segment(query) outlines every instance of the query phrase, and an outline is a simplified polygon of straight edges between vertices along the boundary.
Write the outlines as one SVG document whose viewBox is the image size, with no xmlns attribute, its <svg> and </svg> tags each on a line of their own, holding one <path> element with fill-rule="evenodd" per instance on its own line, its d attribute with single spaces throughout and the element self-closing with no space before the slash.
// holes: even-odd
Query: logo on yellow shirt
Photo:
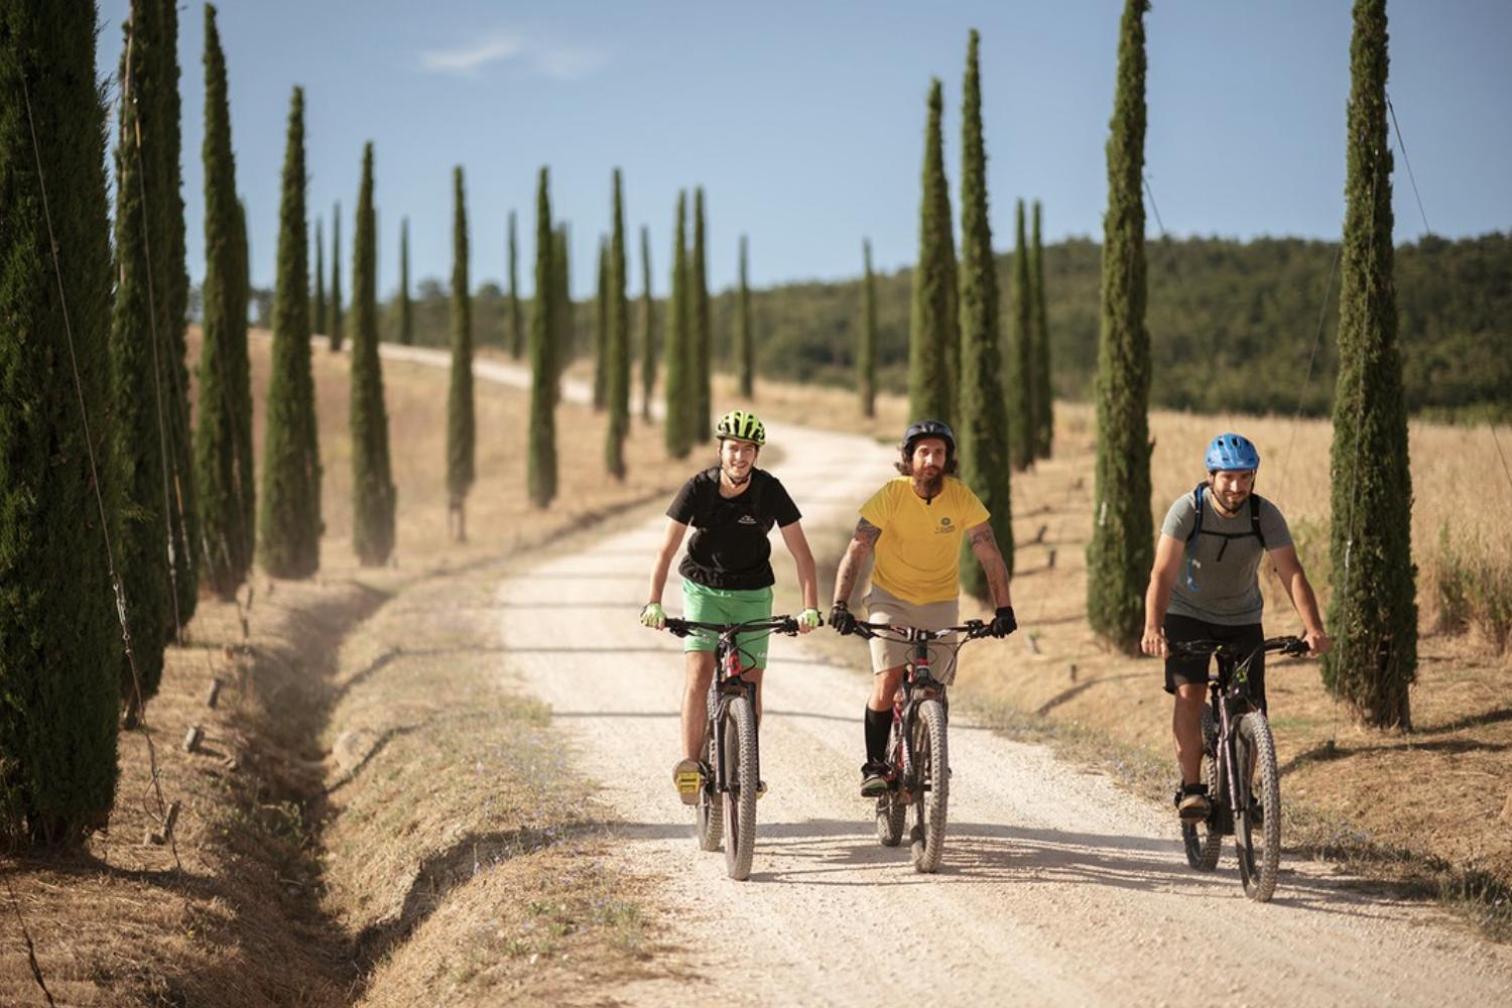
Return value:
<svg viewBox="0 0 1512 1008">
<path fill-rule="evenodd" d="M 935 530 L 935 534 L 946 534 L 953 533 L 956 529 L 949 516 L 942 516 Z"/>
</svg>

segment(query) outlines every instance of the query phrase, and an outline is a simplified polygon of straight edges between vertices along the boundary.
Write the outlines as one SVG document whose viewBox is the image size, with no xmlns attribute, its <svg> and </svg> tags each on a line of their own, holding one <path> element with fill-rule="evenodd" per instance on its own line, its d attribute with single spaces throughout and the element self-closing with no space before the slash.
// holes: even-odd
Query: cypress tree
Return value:
<svg viewBox="0 0 1512 1008">
<path fill-rule="evenodd" d="M 413 311 L 410 292 L 408 220 L 406 216 L 401 222 L 400 260 L 399 323 L 398 342 L 403 345 L 411 345 L 413 341 Z"/>
<path fill-rule="evenodd" d="M 1053 439 L 1053 397 L 1044 277 L 1044 261 L 1041 232 L 1041 203 L 1035 199 L 1033 206 L 1033 223 L 1030 258 L 1031 268 L 1031 320 L 1034 402 L 1034 458 L 1050 458 Z"/>
<path fill-rule="evenodd" d="M 1145 221 L 1141 193 L 1145 124 L 1145 36 L 1143 22 L 1148 0 L 1126 0 L 1120 31 L 1115 105 L 1107 149 L 1109 197 L 1102 254 L 1102 300 L 1096 393 L 1097 433 L 1092 539 L 1087 548 L 1088 619 L 1094 631 L 1115 647 L 1129 653 L 1137 652 L 1143 624 L 1143 596 L 1153 556 L 1153 524 L 1150 509 L 1150 451 L 1147 410 L 1150 373 L 1148 332 L 1145 327 L 1146 273 L 1143 244 Z"/>
<path fill-rule="evenodd" d="M 962 239 L 959 295 L 963 373 L 959 389 L 959 424 L 957 428 L 961 478 L 973 490 L 990 512 L 990 523 L 1010 574 L 1014 563 L 1010 477 L 1003 435 L 1007 428 L 1002 393 L 996 269 L 993 256 L 986 183 L 986 157 L 982 126 L 977 30 L 970 31 L 963 86 L 962 165 Z M 990 598 L 990 590 L 980 564 L 969 558 L 960 565 L 963 589 L 979 598 Z M 963 542 L 963 551 L 970 553 L 970 545 Z"/>
<path fill-rule="evenodd" d="M 515 361 L 521 359 L 526 350 L 526 340 L 518 291 L 518 276 L 516 226 L 516 213 L 511 209 L 508 218 L 508 245 L 507 249 L 509 292 L 510 352 Z"/>
<path fill-rule="evenodd" d="M 98 408 L 110 398 L 111 266 L 104 169 L 104 114 L 95 78 L 95 4 L 76 0 L 42 4 L 7 4 L 0 16 L 0 95 L 5 96 L 0 123 L 0 312 L 5 334 L 0 340 L 0 594 L 0 841 L 14 849 L 75 846 L 108 818 L 116 784 L 120 643 L 110 580 L 108 521 L 120 481 Z"/>
<path fill-rule="evenodd" d="M 740 395 L 748 399 L 754 399 L 754 340 L 751 325 L 750 296 L 748 281 L 748 245 L 746 236 L 742 235 L 740 243 L 739 264 L 739 290 L 736 323 L 735 351 Z"/>
<path fill-rule="evenodd" d="M 594 363 L 594 374 L 592 386 L 592 405 L 595 410 L 603 410 L 606 404 L 608 359 L 607 352 L 609 317 L 609 272 L 607 239 L 601 238 L 598 247 L 593 349 Z"/>
<path fill-rule="evenodd" d="M 215 29 L 213 8 L 207 11 L 205 132 L 203 140 L 206 268 L 203 286 L 203 344 L 199 367 L 197 426 L 194 443 L 204 551 L 203 581 L 223 600 L 232 599 L 250 567 L 252 546 L 246 525 L 244 484 L 251 479 L 249 460 L 242 457 L 241 375 L 247 371 L 245 335 L 246 325 L 245 244 L 235 186 L 235 161 L 232 143 L 225 62 Z"/>
<path fill-rule="evenodd" d="M 679 192 L 674 236 L 673 265 L 667 315 L 667 337 L 665 343 L 665 381 L 664 386 L 665 408 L 664 436 L 667 453 L 676 458 L 686 457 L 692 448 L 691 413 L 688 404 L 693 394 L 690 371 L 689 318 L 686 308 L 687 258 L 684 241 L 686 226 L 686 192 Z"/>
<path fill-rule="evenodd" d="M 913 279 L 910 331 L 909 375 L 910 414 L 914 419 L 931 418 L 951 423 L 954 415 L 954 391 L 951 385 L 953 348 L 956 341 L 953 248 L 948 190 L 943 164 L 941 123 L 942 111 L 941 81 L 933 78 L 929 94 L 920 211 L 919 253 Z"/>
<path fill-rule="evenodd" d="M 1332 693 L 1349 704 L 1359 721 L 1375 727 L 1411 728 L 1409 687 L 1415 678 L 1417 634 L 1414 567 L 1411 556 L 1411 474 L 1395 301 L 1391 172 L 1394 166 L 1387 133 L 1388 24 L 1385 0 L 1355 0 L 1351 46 L 1351 92 L 1347 116 L 1346 214 L 1341 261 L 1339 368 L 1333 409 L 1331 558 L 1334 584 L 1327 618 L 1337 641 L 1323 662 L 1323 680 Z"/>
<path fill-rule="evenodd" d="M 117 550 L 135 656 L 135 676 L 129 656 L 117 656 L 121 696 L 133 721 L 138 703 L 154 696 L 161 678 L 164 651 L 174 627 L 173 576 L 167 519 L 173 507 L 170 468 L 172 398 L 168 386 L 169 348 L 161 313 L 156 313 L 150 245 L 153 227 L 146 206 L 145 171 L 157 162 L 147 143 L 153 135 L 142 120 L 156 112 L 151 99 L 157 62 L 149 57 L 154 19 L 137 8 L 126 26 L 120 74 L 121 98 L 118 107 L 119 140 L 116 152 L 116 287 L 108 345 L 110 361 L 109 444 L 116 456 L 118 502 L 116 527 Z"/>
<path fill-rule="evenodd" d="M 697 187 L 695 193 L 694 228 L 690 283 L 688 292 L 692 342 L 694 387 L 693 411 L 689 433 L 694 442 L 703 443 L 712 437 L 712 406 L 711 373 L 712 341 L 711 314 L 707 281 L 704 201 L 702 187 Z"/>
<path fill-rule="evenodd" d="M 141 11 L 152 23 L 151 37 L 160 41 L 147 58 L 155 67 L 154 95 L 142 99 L 158 115 L 144 124 L 148 132 L 144 142 L 158 153 L 147 184 L 155 285 L 164 292 L 154 298 L 160 321 L 160 339 L 166 338 L 168 353 L 166 361 L 171 474 L 173 506 L 170 512 L 170 531 L 177 598 L 176 616 L 179 630 L 191 620 L 197 604 L 201 535 L 194 473 L 186 334 L 188 293 L 182 188 L 179 74 L 177 59 L 177 9 L 175 4 L 162 0 L 157 4 L 141 3 Z M 207 4 L 207 36 L 213 22 L 214 8 Z"/>
<path fill-rule="evenodd" d="M 537 200 L 536 256 L 529 351 L 532 375 L 528 439 L 527 486 L 530 499 L 537 508 L 547 508 L 556 496 L 557 482 L 554 413 L 557 397 L 558 379 L 554 348 L 557 325 L 554 316 L 558 301 L 553 292 L 557 282 L 558 272 L 553 261 L 556 244 L 551 219 L 548 168 L 539 169 Z"/>
<path fill-rule="evenodd" d="M 258 553 L 265 571 L 276 578 L 307 578 L 319 568 L 321 531 L 321 473 L 311 360 L 308 284 L 306 193 L 302 88 L 292 89 L 283 170 L 273 314 L 272 364 L 267 396 L 259 520 Z"/>
<path fill-rule="evenodd" d="M 1016 206 L 1016 237 L 1012 279 L 1012 328 L 1008 344 L 1006 393 L 1009 457 L 1014 470 L 1025 471 L 1033 461 L 1035 403 L 1032 334 L 1032 305 L 1030 287 L 1030 267 L 1023 200 L 1019 199 Z"/>
<path fill-rule="evenodd" d="M 629 405 L 631 380 L 629 307 L 626 295 L 626 264 L 621 170 L 617 167 L 613 174 L 613 218 L 608 260 L 608 328 L 605 351 L 607 361 L 606 394 L 609 413 L 606 447 L 606 468 L 616 479 L 622 479 L 626 473 L 622 446 L 630 425 Z"/>
<path fill-rule="evenodd" d="M 255 552 L 256 508 L 256 487 L 254 467 L 253 410 L 249 339 L 249 311 L 252 293 L 251 272 L 251 255 L 244 203 L 239 198 L 237 202 L 238 302 L 232 331 L 235 339 L 234 357 L 237 367 L 233 392 L 234 434 L 237 444 L 237 482 L 241 495 L 241 527 L 245 542 L 245 571 L 250 571 Z"/>
<path fill-rule="evenodd" d="M 553 244 L 551 262 L 554 270 L 550 292 L 556 302 L 552 316 L 555 332 L 551 350 L 555 367 L 557 382 L 553 389 L 554 401 L 560 401 L 560 384 L 563 374 L 575 355 L 575 307 L 572 301 L 570 287 L 569 235 L 567 225 L 563 223 L 557 226 L 553 233 Z"/>
<path fill-rule="evenodd" d="M 641 333 L 640 348 L 641 354 L 642 418 L 648 424 L 652 419 L 651 403 L 656 379 L 657 361 L 657 348 L 655 336 L 655 317 L 653 293 L 651 278 L 650 241 L 648 228 L 642 225 L 640 235 L 642 268 Z"/>
<path fill-rule="evenodd" d="M 872 266 L 870 240 L 863 240 L 864 271 L 862 320 L 857 357 L 857 378 L 862 416 L 870 418 L 875 416 L 877 327 L 876 320 L 876 300 L 874 276 Z"/>
<path fill-rule="evenodd" d="M 471 301 L 469 283 L 467 225 L 462 169 L 458 165 L 454 170 L 454 256 L 451 289 L 452 354 L 448 406 L 447 447 L 447 486 L 450 512 L 455 522 L 453 530 L 457 541 L 465 541 L 465 499 L 475 477 L 475 423 L 472 360 Z"/>
<path fill-rule="evenodd" d="M 331 287 L 330 291 L 328 340 L 330 351 L 336 352 L 340 351 L 343 341 L 343 315 L 341 277 L 341 220 L 340 205 L 338 200 L 333 209 L 333 242 Z"/>
<path fill-rule="evenodd" d="M 377 334 L 375 219 L 373 200 L 373 143 L 367 142 L 364 149 L 354 237 L 353 274 L 350 424 L 352 445 L 354 510 L 353 543 L 359 562 L 367 567 L 386 564 L 394 546 L 396 490 L 391 477 L 386 409 Z"/>
<path fill-rule="evenodd" d="M 313 333 L 323 333 L 327 330 L 324 272 L 322 223 L 318 217 L 315 223 L 315 250 L 314 293 L 312 321 Z"/>
</svg>

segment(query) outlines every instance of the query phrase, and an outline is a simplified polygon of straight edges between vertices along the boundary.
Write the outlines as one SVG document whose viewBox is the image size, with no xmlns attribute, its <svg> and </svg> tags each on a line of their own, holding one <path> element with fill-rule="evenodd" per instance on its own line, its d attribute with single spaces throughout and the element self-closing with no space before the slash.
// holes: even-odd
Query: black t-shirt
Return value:
<svg viewBox="0 0 1512 1008">
<path fill-rule="evenodd" d="M 771 549 L 767 536 L 774 524 L 784 527 L 800 520 L 801 515 L 780 481 L 765 471 L 753 467 L 748 488 L 736 497 L 724 498 L 720 493 L 720 468 L 712 467 L 693 476 L 680 490 L 667 511 L 667 517 L 695 528 L 679 570 L 680 575 L 706 587 L 729 590 L 757 589 L 771 586 L 776 581 L 769 561 Z"/>
</svg>

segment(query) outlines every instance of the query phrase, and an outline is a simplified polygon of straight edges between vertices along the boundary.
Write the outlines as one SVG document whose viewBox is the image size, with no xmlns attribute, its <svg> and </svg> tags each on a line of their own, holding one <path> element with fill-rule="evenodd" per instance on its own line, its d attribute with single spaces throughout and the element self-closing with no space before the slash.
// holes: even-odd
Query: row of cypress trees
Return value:
<svg viewBox="0 0 1512 1008">
<path fill-rule="evenodd" d="M 910 327 L 910 414 L 916 418 L 937 418 L 953 425 L 958 435 L 961 476 L 989 508 L 993 529 L 1010 573 L 1014 565 L 1010 470 L 1026 470 L 1036 458 L 1048 456 L 1051 439 L 1051 403 L 1048 335 L 1044 317 L 1043 271 L 1039 253 L 1039 206 L 1035 204 L 1035 245 L 1027 244 L 1024 201 L 1017 202 L 1011 324 L 1007 340 L 1002 339 L 1000 302 L 988 208 L 979 57 L 980 35 L 974 30 L 969 33 L 963 84 L 960 255 L 957 260 L 943 153 L 943 100 L 940 80 L 934 79 L 929 90 L 921 186 L 919 257 L 914 271 Z M 869 242 L 863 244 L 862 318 L 857 356 L 860 408 L 867 417 L 875 414 L 876 306 Z M 978 564 L 964 563 L 964 589 L 985 598 L 988 587 Z"/>
<path fill-rule="evenodd" d="M 1351 91 L 1347 117 L 1346 212 L 1340 270 L 1339 370 L 1334 401 L 1330 553 L 1333 575 L 1328 624 L 1337 642 L 1322 664 L 1325 687 L 1349 705 L 1358 720 L 1377 727 L 1411 728 L 1409 688 L 1415 677 L 1417 634 L 1414 568 L 1411 557 L 1411 478 L 1394 295 L 1391 190 L 1392 157 L 1387 138 L 1387 21 L 1385 0 L 1354 0 L 1351 48 Z M 1127 0 L 1121 23 L 1114 113 L 1108 146 L 1109 201 L 1103 246 L 1102 317 L 1097 385 L 1098 432 L 1093 537 L 1087 552 L 1088 621 L 1109 643 L 1131 653 L 1137 649 L 1142 625 L 1142 597 L 1153 552 L 1147 413 L 1150 350 L 1145 325 L 1144 217 L 1141 194 L 1145 116 L 1145 0 Z"/>
<path fill-rule="evenodd" d="M 710 303 L 707 282 L 704 199 L 701 186 L 694 191 L 691 245 L 687 242 L 687 193 L 679 192 L 674 233 L 672 280 L 667 309 L 666 337 L 663 347 L 664 364 L 665 442 L 668 453 L 677 458 L 687 457 L 694 444 L 706 441 L 712 436 L 711 364 L 713 349 Z M 646 325 L 643 343 L 650 345 L 650 303 L 645 309 Z M 644 387 L 649 390 L 655 376 L 643 370 Z"/>
</svg>

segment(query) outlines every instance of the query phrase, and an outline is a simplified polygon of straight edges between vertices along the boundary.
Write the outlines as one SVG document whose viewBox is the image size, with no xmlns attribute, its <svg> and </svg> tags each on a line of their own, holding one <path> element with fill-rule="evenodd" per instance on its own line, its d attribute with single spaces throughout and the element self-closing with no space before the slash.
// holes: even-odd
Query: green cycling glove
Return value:
<svg viewBox="0 0 1512 1008">
<path fill-rule="evenodd" d="M 822 618 L 820 612 L 815 608 L 806 608 L 799 614 L 798 621 L 802 627 L 811 630 L 817 628 L 822 625 Z"/>
<path fill-rule="evenodd" d="M 649 602 L 642 610 L 639 619 L 643 626 L 654 629 L 663 629 L 666 624 L 666 614 L 660 602 Z"/>
</svg>

